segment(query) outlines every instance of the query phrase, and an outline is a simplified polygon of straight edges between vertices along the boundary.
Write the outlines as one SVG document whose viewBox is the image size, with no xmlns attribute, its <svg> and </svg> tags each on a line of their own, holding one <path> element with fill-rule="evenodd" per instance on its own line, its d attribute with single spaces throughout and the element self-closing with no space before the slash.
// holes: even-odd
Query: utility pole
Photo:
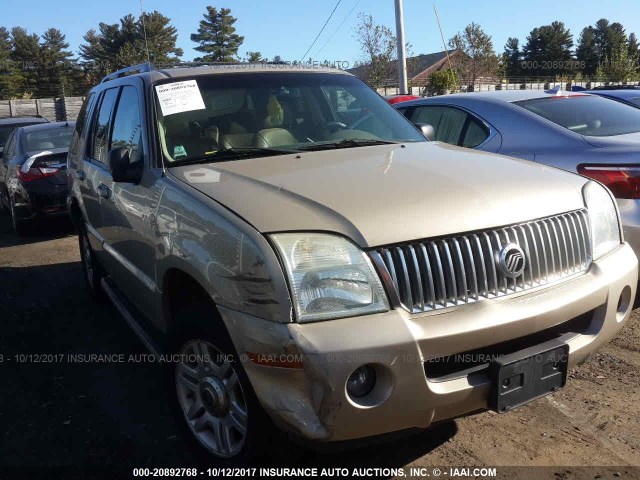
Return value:
<svg viewBox="0 0 640 480">
<path fill-rule="evenodd" d="M 398 75 L 400 94 L 407 94 L 407 79 L 406 56 L 406 46 L 404 30 L 403 7 L 402 0 L 395 0 L 396 29 L 397 45 L 397 64 Z"/>
</svg>

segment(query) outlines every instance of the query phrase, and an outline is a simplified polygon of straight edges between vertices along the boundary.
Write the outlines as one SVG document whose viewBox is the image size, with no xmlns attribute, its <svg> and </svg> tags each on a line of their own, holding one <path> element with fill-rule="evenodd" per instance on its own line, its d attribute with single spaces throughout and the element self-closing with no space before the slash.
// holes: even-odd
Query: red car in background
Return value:
<svg viewBox="0 0 640 480">
<path fill-rule="evenodd" d="M 396 94 L 398 95 L 394 95 L 384 96 L 384 98 L 388 103 L 393 105 L 394 104 L 406 101 L 415 100 L 420 98 L 419 96 L 402 94 Z"/>
</svg>

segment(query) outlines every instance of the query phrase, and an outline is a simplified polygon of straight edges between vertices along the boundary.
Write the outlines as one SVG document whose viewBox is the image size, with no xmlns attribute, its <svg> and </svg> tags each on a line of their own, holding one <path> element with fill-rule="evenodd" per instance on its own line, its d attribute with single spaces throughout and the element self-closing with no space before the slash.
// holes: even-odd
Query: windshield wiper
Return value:
<svg viewBox="0 0 640 480">
<path fill-rule="evenodd" d="M 397 142 L 373 139 L 345 139 L 334 142 L 320 142 L 299 147 L 300 150 L 305 151 L 315 151 L 336 149 L 349 148 L 378 145 L 395 144 L 399 142 Z"/>
<path fill-rule="evenodd" d="M 300 152 L 296 149 L 292 149 L 269 147 L 233 147 L 219 150 L 187 158 L 183 160 L 176 160 L 175 165 L 182 165 L 215 162 L 229 161 L 241 159 L 252 158 L 263 156 L 270 156 L 290 154 Z"/>
</svg>

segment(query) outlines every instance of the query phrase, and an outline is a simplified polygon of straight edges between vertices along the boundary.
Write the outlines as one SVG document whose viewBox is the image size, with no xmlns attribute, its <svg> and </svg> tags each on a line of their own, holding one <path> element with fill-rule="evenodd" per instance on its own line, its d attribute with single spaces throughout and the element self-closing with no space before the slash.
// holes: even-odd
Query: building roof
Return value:
<svg viewBox="0 0 640 480">
<path fill-rule="evenodd" d="M 438 67 L 446 62 L 447 58 L 447 51 L 434 52 L 436 53 L 423 54 L 407 58 L 407 78 L 413 81 L 421 80 L 433 71 L 438 69 Z M 369 64 L 363 64 L 346 71 L 364 80 L 366 76 Z M 390 76 L 389 83 L 397 83 L 395 62 L 389 66 Z M 452 57 L 459 55 L 459 51 L 455 50 L 449 52 L 449 56 Z"/>
</svg>

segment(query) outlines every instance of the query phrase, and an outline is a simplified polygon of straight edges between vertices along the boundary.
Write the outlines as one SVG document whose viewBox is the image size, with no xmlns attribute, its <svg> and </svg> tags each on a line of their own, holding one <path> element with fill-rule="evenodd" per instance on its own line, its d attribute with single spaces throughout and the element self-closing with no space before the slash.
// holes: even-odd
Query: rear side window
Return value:
<svg viewBox="0 0 640 480">
<path fill-rule="evenodd" d="M 95 93 L 90 93 L 88 97 L 85 100 L 79 112 L 76 122 L 76 127 L 73 134 L 70 146 L 70 152 L 74 155 L 78 153 L 78 149 L 86 123 L 88 123 L 87 113 L 88 107 L 93 99 Z"/>
<path fill-rule="evenodd" d="M 99 107 L 95 116 L 95 122 L 93 128 L 90 154 L 91 158 L 102 163 L 106 162 L 108 151 L 108 144 L 110 125 L 111 114 L 117 97 L 118 89 L 113 87 L 112 89 L 106 90 L 102 96 Z"/>
<path fill-rule="evenodd" d="M 516 102 L 514 103 L 563 127 L 580 134 L 590 136 L 612 136 L 640 132 L 640 109 L 615 101 L 597 96 L 585 95 L 576 95 L 565 97 L 549 97 Z"/>
<path fill-rule="evenodd" d="M 15 152 L 16 138 L 16 134 L 14 133 L 12 134 L 10 133 L 5 146 L 3 154 L 3 158 L 7 160 L 11 158 L 14 154 Z"/>
<path fill-rule="evenodd" d="M 486 127 L 471 115 L 464 111 L 457 108 L 442 106 L 423 106 L 421 107 L 416 107 L 411 114 L 410 120 L 414 123 L 422 123 L 431 125 L 434 128 L 435 134 L 434 140 L 465 147 L 473 148 L 485 141 L 489 133 Z"/>
<path fill-rule="evenodd" d="M 141 128 L 141 116 L 139 104 L 139 100 L 136 88 L 131 86 L 124 86 L 121 93 L 116 112 L 114 116 L 113 129 L 110 148 L 126 148 L 129 150 L 130 162 L 133 163 L 143 158 Z"/>
</svg>

